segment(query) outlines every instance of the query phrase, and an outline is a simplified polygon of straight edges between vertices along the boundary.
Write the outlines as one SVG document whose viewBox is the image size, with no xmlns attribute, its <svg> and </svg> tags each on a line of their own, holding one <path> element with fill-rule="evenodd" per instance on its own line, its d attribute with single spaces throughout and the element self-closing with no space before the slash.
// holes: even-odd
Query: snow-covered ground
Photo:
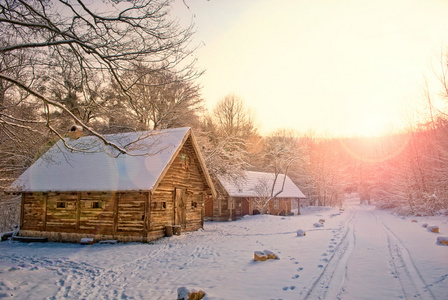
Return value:
<svg viewBox="0 0 448 300">
<path fill-rule="evenodd" d="M 209 299 L 448 299 L 448 247 L 436 244 L 437 237 L 448 236 L 448 217 L 399 217 L 385 211 L 374 210 L 374 207 L 347 203 L 342 213 L 336 208 L 305 208 L 302 215 L 285 217 L 261 215 L 248 217 L 232 222 L 207 222 L 203 230 L 162 239 L 150 244 L 97 244 L 85 246 L 75 244 L 0 242 L 0 297 L 22 299 L 176 299 L 178 287 L 199 288 L 205 291 Z M 280 256 L 280 260 L 253 261 L 254 251 L 262 251 L 267 248 Z M 423 223 L 440 226 L 440 234 L 433 233 L 422 227 Z M 312 226 L 320 219 L 326 219 L 323 227 Z M 300 228 L 306 232 L 306 236 L 298 237 L 296 233 Z"/>
</svg>

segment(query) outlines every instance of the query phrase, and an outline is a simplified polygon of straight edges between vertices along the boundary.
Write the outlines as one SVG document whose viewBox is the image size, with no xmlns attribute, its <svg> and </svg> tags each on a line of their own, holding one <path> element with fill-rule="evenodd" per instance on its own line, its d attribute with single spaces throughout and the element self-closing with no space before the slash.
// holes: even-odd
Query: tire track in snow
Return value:
<svg viewBox="0 0 448 300">
<path fill-rule="evenodd" d="M 393 232 L 390 228 L 386 226 L 378 216 L 373 211 L 372 214 L 381 226 L 387 236 L 387 241 L 393 267 L 399 279 L 403 292 L 407 299 L 436 299 L 436 298 L 416 266 L 412 258 L 408 249 Z"/>
<path fill-rule="evenodd" d="M 327 264 L 319 275 L 315 279 L 307 293 L 303 299 L 336 299 L 347 277 L 346 274 L 346 265 L 355 246 L 354 224 L 356 221 L 357 215 L 354 211 L 350 211 L 350 216 L 344 223 L 344 234 L 339 244 L 333 249 L 334 251 L 332 255 L 328 260 Z M 335 280 L 341 277 L 341 281 Z"/>
</svg>

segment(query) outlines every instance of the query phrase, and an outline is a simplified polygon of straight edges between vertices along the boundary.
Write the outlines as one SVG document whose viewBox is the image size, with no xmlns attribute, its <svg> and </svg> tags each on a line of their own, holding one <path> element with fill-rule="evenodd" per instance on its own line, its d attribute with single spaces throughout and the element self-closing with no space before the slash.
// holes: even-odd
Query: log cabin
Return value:
<svg viewBox="0 0 448 300">
<path fill-rule="evenodd" d="M 252 215 L 261 213 L 258 203 L 265 201 L 269 197 L 275 179 L 274 194 L 281 191 L 283 185 L 283 191 L 265 204 L 263 213 L 274 215 L 288 215 L 292 214 L 292 203 L 296 201 L 298 209 L 300 209 L 299 201 L 306 197 L 291 179 L 283 174 L 279 174 L 276 180 L 274 173 L 257 172 L 248 171 L 242 179 L 237 181 L 219 177 L 215 182 L 215 187 L 217 194 L 216 198 L 209 197 L 210 199 L 206 203 L 206 216 L 208 219 L 220 221 L 239 219 L 245 215 Z"/>
<path fill-rule="evenodd" d="M 44 154 L 11 185 L 10 192 L 21 193 L 21 215 L 19 236 L 34 237 L 46 237 L 49 241 L 78 242 L 83 238 L 94 238 L 95 241 L 112 239 L 127 242 L 146 242 L 166 236 L 166 229 L 174 225 L 182 231 L 193 231 L 203 227 L 204 215 L 204 199 L 208 196 L 213 198 L 216 193 L 191 128 L 178 128 L 165 130 L 125 133 L 104 136 L 109 140 L 126 149 L 128 154 L 122 153 L 91 136 L 68 138 L 59 141 Z"/>
</svg>

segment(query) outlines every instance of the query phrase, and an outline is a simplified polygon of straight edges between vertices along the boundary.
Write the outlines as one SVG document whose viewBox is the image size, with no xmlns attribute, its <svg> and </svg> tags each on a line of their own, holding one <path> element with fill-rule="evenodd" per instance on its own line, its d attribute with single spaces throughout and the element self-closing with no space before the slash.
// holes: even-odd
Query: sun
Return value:
<svg viewBox="0 0 448 300">
<path fill-rule="evenodd" d="M 373 137 L 380 136 L 387 133 L 390 128 L 387 121 L 383 115 L 379 114 L 373 114 L 363 113 L 360 117 L 356 123 L 354 130 L 355 135 L 367 137 Z"/>
</svg>

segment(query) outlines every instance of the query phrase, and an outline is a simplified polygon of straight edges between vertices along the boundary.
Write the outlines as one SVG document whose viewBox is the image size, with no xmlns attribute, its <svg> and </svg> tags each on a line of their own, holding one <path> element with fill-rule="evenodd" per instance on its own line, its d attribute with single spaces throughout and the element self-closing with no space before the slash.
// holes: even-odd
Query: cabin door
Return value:
<svg viewBox="0 0 448 300">
<path fill-rule="evenodd" d="M 249 215 L 253 214 L 251 212 L 250 205 L 251 207 L 250 203 L 251 205 L 249 198 L 245 198 L 243 199 L 242 200 L 242 206 L 243 216 L 245 215 Z"/>
<path fill-rule="evenodd" d="M 186 225 L 186 200 L 185 189 L 175 188 L 174 205 L 174 225 L 180 225 L 183 227 L 187 226 Z"/>
<path fill-rule="evenodd" d="M 207 195 L 204 197 L 205 201 L 205 217 L 213 217 L 213 196 Z"/>
</svg>

